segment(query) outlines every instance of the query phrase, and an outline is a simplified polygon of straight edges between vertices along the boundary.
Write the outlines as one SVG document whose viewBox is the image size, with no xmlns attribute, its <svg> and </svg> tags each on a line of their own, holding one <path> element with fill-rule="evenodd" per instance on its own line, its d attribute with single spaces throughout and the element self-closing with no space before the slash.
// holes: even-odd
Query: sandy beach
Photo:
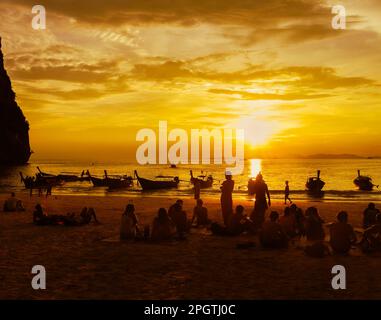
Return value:
<svg viewBox="0 0 381 320">
<path fill-rule="evenodd" d="M 255 237 L 246 235 L 230 238 L 212 236 L 206 229 L 193 229 L 186 240 L 157 244 L 141 242 L 118 242 L 120 218 L 126 204 L 133 201 L 141 224 L 150 224 L 159 207 L 167 207 L 174 202 L 175 198 L 147 197 L 134 198 L 113 197 L 54 196 L 49 199 L 19 195 L 28 210 L 22 213 L 0 213 L 0 299 L 381 299 L 381 275 L 379 271 L 380 256 L 365 256 L 355 250 L 350 256 L 328 256 L 321 259 L 305 256 L 300 243 L 285 250 L 263 250 Z M 62 214 L 79 211 L 83 206 L 94 207 L 101 224 L 81 227 L 40 227 L 32 225 L 32 213 L 34 205 L 39 201 L 49 214 Z M 367 203 L 363 202 L 306 202 L 296 203 L 304 209 L 312 205 L 318 207 L 320 214 L 326 222 L 334 221 L 339 210 L 347 210 L 352 224 L 356 227 L 361 227 L 362 212 Z M 331 285 L 331 268 L 337 264 L 345 265 L 347 272 L 347 290 L 332 290 Z M 30 283 L 32 278 L 31 269 L 36 264 L 45 266 L 47 274 L 47 290 L 34 291 Z M 219 209 L 219 199 L 204 199 L 211 219 L 222 221 Z M 243 250 L 236 249 L 236 244 L 248 240 L 257 241 L 257 247 Z M 184 199 L 184 207 L 190 218 L 194 204 L 194 199 Z M 248 214 L 253 204 L 247 199 L 233 202 L 244 205 Z M 284 204 L 275 201 L 271 209 L 283 212 Z M 0 200 L 1 204 L 9 196 L 2 193 Z"/>
</svg>

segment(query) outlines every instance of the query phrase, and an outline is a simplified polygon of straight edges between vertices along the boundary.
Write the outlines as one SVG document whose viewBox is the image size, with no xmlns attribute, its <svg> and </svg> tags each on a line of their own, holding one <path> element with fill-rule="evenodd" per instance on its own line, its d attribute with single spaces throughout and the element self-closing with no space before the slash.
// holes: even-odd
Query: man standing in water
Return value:
<svg viewBox="0 0 381 320">
<path fill-rule="evenodd" d="M 228 226 L 231 217 L 233 213 L 233 209 L 232 194 L 234 187 L 234 180 L 232 180 L 232 176 L 231 172 L 227 171 L 225 175 L 226 180 L 222 183 L 221 190 L 221 208 L 224 222 L 225 226 Z"/>
<path fill-rule="evenodd" d="M 265 213 L 269 206 L 271 206 L 271 201 L 269 192 L 268 187 L 263 178 L 261 173 L 259 173 L 256 178 L 254 191 L 255 197 L 255 203 L 253 211 L 251 215 L 251 218 L 254 224 L 255 229 L 260 229 L 265 219 Z M 267 194 L 268 202 L 266 196 Z"/>
<path fill-rule="evenodd" d="M 287 203 L 287 199 L 291 205 L 292 203 L 292 202 L 289 196 L 290 195 L 289 182 L 290 181 L 285 181 L 285 200 L 284 204 L 286 205 Z"/>
</svg>

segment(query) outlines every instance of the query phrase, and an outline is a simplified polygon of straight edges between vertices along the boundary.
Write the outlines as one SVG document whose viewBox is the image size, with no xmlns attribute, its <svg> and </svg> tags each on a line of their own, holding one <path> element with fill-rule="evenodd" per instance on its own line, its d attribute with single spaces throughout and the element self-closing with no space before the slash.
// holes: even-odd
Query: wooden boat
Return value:
<svg viewBox="0 0 381 320">
<path fill-rule="evenodd" d="M 60 185 L 64 182 L 55 176 L 44 176 L 39 173 L 34 176 L 28 176 L 24 177 L 22 172 L 20 172 L 21 182 L 25 183 L 24 184 L 25 188 L 29 189 L 38 188 L 46 188 Z"/>
<path fill-rule="evenodd" d="M 372 181 L 372 178 L 368 176 L 365 176 L 361 175 L 360 170 L 358 170 L 358 176 L 353 180 L 354 184 L 360 189 L 358 190 L 367 191 L 372 191 L 374 186 L 379 187 L 375 185 L 374 185 Z"/>
<path fill-rule="evenodd" d="M 136 170 L 135 169 L 134 173 L 139 183 L 143 190 L 151 190 L 162 189 L 175 188 L 178 186 L 179 182 L 180 181 L 178 177 L 165 177 L 173 180 L 151 180 L 139 177 L 139 176 Z M 165 178 L 163 177 L 162 177 L 160 178 Z"/>
<path fill-rule="evenodd" d="M 209 176 L 203 175 L 201 175 L 197 177 L 197 178 L 193 176 L 193 172 L 194 171 L 190 170 L 191 179 L 190 180 L 193 185 L 197 182 L 200 184 L 200 188 L 208 188 L 212 187 L 214 179 L 213 179 L 212 175 L 207 175 Z"/>
<path fill-rule="evenodd" d="M 133 184 L 133 178 L 129 176 L 114 177 L 110 177 L 107 172 L 107 170 L 103 170 L 105 174 L 103 178 L 94 177 L 88 172 L 89 177 L 94 187 L 108 187 L 112 189 L 122 188 L 126 188 L 132 186 Z"/>
<path fill-rule="evenodd" d="M 62 173 L 57 175 L 49 174 L 42 171 L 41 171 L 39 167 L 37 167 L 38 170 L 40 174 L 44 177 L 56 177 L 56 178 L 65 182 L 73 182 L 90 181 L 90 178 L 88 174 L 89 172 L 82 171 L 81 175 L 78 176 L 78 175 Z"/>
<path fill-rule="evenodd" d="M 324 181 L 320 179 L 320 170 L 317 170 L 317 176 L 308 178 L 306 183 L 306 187 L 309 192 L 316 193 L 320 193 L 322 190 L 325 184 L 325 182 Z"/>
</svg>

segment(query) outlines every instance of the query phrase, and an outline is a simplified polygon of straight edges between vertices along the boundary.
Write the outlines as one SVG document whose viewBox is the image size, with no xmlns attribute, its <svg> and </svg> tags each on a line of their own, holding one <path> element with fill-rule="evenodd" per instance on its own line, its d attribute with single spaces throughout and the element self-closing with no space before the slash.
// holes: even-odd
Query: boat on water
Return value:
<svg viewBox="0 0 381 320">
<path fill-rule="evenodd" d="M 151 180 L 143 178 L 139 176 L 136 170 L 135 169 L 134 173 L 143 191 L 148 190 L 166 189 L 171 188 L 177 188 L 180 181 L 178 177 L 166 176 L 158 176 L 155 178 L 159 178 L 162 180 Z"/>
<path fill-rule="evenodd" d="M 213 179 L 212 175 L 199 175 L 198 177 L 194 177 L 193 175 L 193 171 L 191 170 L 190 169 L 190 174 L 191 178 L 190 181 L 194 186 L 196 182 L 200 184 L 200 188 L 205 189 L 203 188 L 208 188 L 212 187 L 214 179 Z"/>
<path fill-rule="evenodd" d="M 373 184 L 372 179 L 371 177 L 362 175 L 361 174 L 360 170 L 358 170 L 358 175 L 353 181 L 353 183 L 360 189 L 358 190 L 367 191 L 372 191 L 374 187 L 378 187 L 378 185 Z"/>
<path fill-rule="evenodd" d="M 19 172 L 21 179 L 21 181 L 27 189 L 42 188 L 48 188 L 50 187 L 62 185 L 65 181 L 59 179 L 57 176 L 51 175 L 43 175 L 39 173 L 38 173 L 34 176 L 28 176 L 24 177 L 23 173 Z"/>
<path fill-rule="evenodd" d="M 43 172 L 38 166 L 37 168 L 40 174 L 44 177 L 56 177 L 56 178 L 65 182 L 75 182 L 90 181 L 90 179 L 88 169 L 85 173 L 84 169 L 80 175 L 77 175 L 69 173 L 61 173 L 57 175 L 55 175 Z"/>
<path fill-rule="evenodd" d="M 325 183 L 324 181 L 320 179 L 320 170 L 317 170 L 317 175 L 312 177 L 308 177 L 306 184 L 306 186 L 305 184 L 307 190 L 312 193 L 321 193 Z"/>
<path fill-rule="evenodd" d="M 104 171 L 105 174 L 103 178 L 94 177 L 88 172 L 89 177 L 94 187 L 109 187 L 110 189 L 114 189 L 127 188 L 132 186 L 133 184 L 133 178 L 130 176 L 109 176 L 106 169 Z"/>
</svg>

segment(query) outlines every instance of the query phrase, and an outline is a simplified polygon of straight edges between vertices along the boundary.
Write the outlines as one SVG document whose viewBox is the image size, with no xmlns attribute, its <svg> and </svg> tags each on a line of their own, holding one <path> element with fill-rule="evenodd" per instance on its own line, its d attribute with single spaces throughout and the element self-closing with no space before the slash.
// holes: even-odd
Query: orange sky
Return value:
<svg viewBox="0 0 381 320">
<path fill-rule="evenodd" d="M 31 142 L 36 158 L 134 158 L 136 148 L 135 135 L 140 128 L 156 128 L 159 120 L 167 120 L 170 128 L 216 128 L 229 127 L 245 129 L 247 148 L 246 155 L 283 156 L 323 153 L 352 153 L 364 155 L 381 155 L 380 105 L 381 61 L 381 2 L 376 0 L 354 1 L 341 1 L 348 13 L 346 30 L 332 30 L 331 25 L 331 3 L 319 0 L 303 1 L 186 0 L 72 1 L 43 1 L 47 14 L 47 30 L 32 30 L 31 25 L 33 0 L 3 0 L 0 5 L 0 27 L 7 70 L 11 76 L 18 101 L 31 124 Z"/>
</svg>

